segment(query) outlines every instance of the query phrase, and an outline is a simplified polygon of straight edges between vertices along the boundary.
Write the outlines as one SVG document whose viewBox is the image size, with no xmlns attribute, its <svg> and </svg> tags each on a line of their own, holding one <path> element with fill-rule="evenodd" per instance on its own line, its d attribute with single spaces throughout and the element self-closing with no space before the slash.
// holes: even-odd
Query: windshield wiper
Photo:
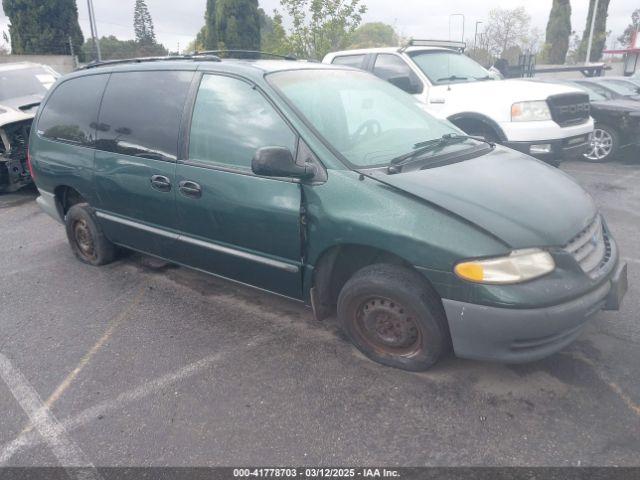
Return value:
<svg viewBox="0 0 640 480">
<path fill-rule="evenodd" d="M 468 80 L 468 77 L 459 76 L 455 75 L 451 75 L 451 76 L 437 79 L 437 82 L 449 81 L 464 80 Z"/>
<path fill-rule="evenodd" d="M 408 153 L 399 156 L 392 159 L 388 167 L 388 172 L 391 174 L 399 173 L 404 166 L 420 160 L 419 158 L 422 154 L 430 152 L 437 152 L 450 145 L 460 143 L 465 140 L 470 139 L 489 144 L 492 148 L 496 145 L 481 137 L 472 136 L 463 134 L 452 133 L 448 133 L 439 138 L 417 143 L 414 146 L 414 150 Z"/>
<path fill-rule="evenodd" d="M 493 79 L 495 78 L 490 75 L 485 75 L 487 76 L 479 77 L 474 77 L 475 80 L 480 81 L 495 80 Z"/>
</svg>

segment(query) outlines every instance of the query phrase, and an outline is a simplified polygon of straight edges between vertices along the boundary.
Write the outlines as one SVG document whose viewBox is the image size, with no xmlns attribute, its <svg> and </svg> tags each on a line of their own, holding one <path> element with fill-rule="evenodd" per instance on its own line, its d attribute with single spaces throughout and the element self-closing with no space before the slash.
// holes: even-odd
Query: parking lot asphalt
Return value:
<svg viewBox="0 0 640 480">
<path fill-rule="evenodd" d="M 512 366 L 447 358 L 428 372 L 416 374 L 377 365 L 359 354 L 344 338 L 333 319 L 315 323 L 310 312 L 302 305 L 183 268 L 161 267 L 136 253 L 99 269 L 77 262 L 68 248 L 63 227 L 38 209 L 34 190 L 0 196 L 0 465 L 190 466 L 221 465 L 537 465 L 640 465 L 640 161 L 629 160 L 600 165 L 577 162 L 564 163 L 562 168 L 591 192 L 602 210 L 629 266 L 630 289 L 620 312 L 599 312 L 576 343 L 542 362 Z"/>
</svg>

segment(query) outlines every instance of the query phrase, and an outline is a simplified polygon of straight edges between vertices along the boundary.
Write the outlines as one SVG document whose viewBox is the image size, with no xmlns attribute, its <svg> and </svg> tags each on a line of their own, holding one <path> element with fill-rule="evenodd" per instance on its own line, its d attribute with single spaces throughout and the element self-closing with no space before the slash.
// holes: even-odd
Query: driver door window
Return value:
<svg viewBox="0 0 640 480">
<path fill-rule="evenodd" d="M 381 79 L 386 80 L 410 94 L 417 94 L 422 92 L 423 88 L 422 84 L 417 76 L 405 62 L 402 58 L 392 54 L 378 54 L 376 58 L 373 73 Z"/>
<path fill-rule="evenodd" d="M 230 77 L 215 75 L 205 75 L 202 80 L 195 104 L 190 133 L 189 159 L 200 163 L 236 167 L 250 170 L 252 157 L 257 149 L 266 146 L 280 146 L 287 147 L 295 154 L 296 137 L 282 118 L 260 92 L 244 81 Z"/>
</svg>

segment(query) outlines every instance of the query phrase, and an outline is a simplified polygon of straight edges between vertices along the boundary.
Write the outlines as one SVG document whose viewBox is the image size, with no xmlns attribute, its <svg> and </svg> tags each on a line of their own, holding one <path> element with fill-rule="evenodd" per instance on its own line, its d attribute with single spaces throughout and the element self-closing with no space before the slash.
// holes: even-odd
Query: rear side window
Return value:
<svg viewBox="0 0 640 480">
<path fill-rule="evenodd" d="M 295 156 L 296 136 L 274 108 L 261 93 L 244 81 L 229 77 L 214 75 L 205 75 L 202 80 L 194 108 L 190 137 L 189 158 L 203 163 L 225 165 L 250 169 L 252 159 L 257 149 L 268 146 L 279 146 L 288 147 Z"/>
<path fill-rule="evenodd" d="M 347 55 L 345 56 L 338 56 L 333 59 L 332 64 L 351 67 L 358 68 L 363 68 L 364 60 L 366 55 Z"/>
<path fill-rule="evenodd" d="M 52 94 L 43 109 L 38 122 L 38 133 L 46 138 L 64 141 L 90 147 L 95 143 L 95 130 L 100 100 L 109 75 L 90 75 L 67 80 L 59 85 Z"/>
<path fill-rule="evenodd" d="M 98 149 L 118 154 L 163 160 L 173 160 L 177 159 L 179 129 L 185 101 L 194 73 L 181 71 L 146 71 L 136 72 L 112 73 L 102 103 L 98 124 Z"/>
</svg>

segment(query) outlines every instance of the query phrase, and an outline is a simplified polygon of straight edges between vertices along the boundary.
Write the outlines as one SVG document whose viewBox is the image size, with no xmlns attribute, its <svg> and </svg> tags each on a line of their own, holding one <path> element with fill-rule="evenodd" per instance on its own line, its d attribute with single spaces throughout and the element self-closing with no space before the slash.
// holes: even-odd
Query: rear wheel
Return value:
<svg viewBox="0 0 640 480">
<path fill-rule="evenodd" d="M 338 316 L 342 327 L 356 347 L 367 356 L 377 362 L 406 370 L 419 371 L 429 369 L 449 348 L 450 342 L 446 319 L 439 297 L 426 281 L 417 273 L 402 266 L 386 264 L 379 264 L 366 267 L 357 272 L 343 287 L 338 300 Z"/>
<path fill-rule="evenodd" d="M 588 151 L 584 156 L 584 160 L 595 163 L 610 161 L 617 153 L 619 144 L 619 135 L 614 129 L 606 125 L 596 125 L 592 137 L 591 142 L 589 146 Z"/>
<path fill-rule="evenodd" d="M 116 247 L 104 235 L 91 208 L 86 203 L 82 203 L 71 206 L 65 217 L 66 231 L 71 249 L 78 259 L 85 263 L 97 266 L 103 265 L 112 262 L 116 255 Z"/>
</svg>

